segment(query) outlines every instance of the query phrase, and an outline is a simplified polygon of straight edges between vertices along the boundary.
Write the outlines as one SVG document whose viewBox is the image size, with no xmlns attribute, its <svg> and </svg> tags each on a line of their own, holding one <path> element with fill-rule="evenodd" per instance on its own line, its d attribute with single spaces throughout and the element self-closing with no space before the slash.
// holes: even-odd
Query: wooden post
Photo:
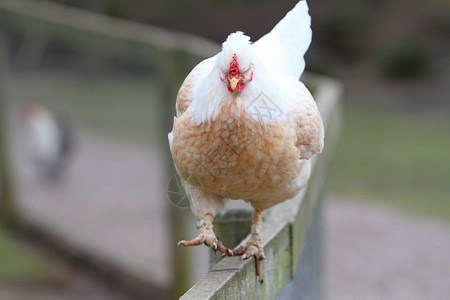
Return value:
<svg viewBox="0 0 450 300">
<path fill-rule="evenodd" d="M 159 72 L 161 94 L 160 103 L 160 110 L 165 119 L 162 134 L 162 142 L 166 163 L 166 182 L 169 182 L 176 173 L 170 152 L 168 142 L 168 133 L 172 130 L 173 122 L 173 118 L 176 114 L 175 107 L 175 102 L 177 93 L 180 86 L 187 73 L 185 65 L 186 63 L 187 54 L 179 51 L 166 51 L 160 53 L 160 59 L 158 60 L 160 73 Z M 191 259 L 189 250 L 182 247 L 176 247 L 179 240 L 190 238 L 189 224 L 190 210 L 178 207 L 167 199 L 170 231 L 170 245 L 172 252 L 171 256 L 173 279 L 171 291 L 173 298 L 177 298 L 187 291 L 191 285 Z"/>
<path fill-rule="evenodd" d="M 10 163 L 8 152 L 7 135 L 7 122 L 6 118 L 7 114 L 7 108 L 6 97 L 4 89 L 5 83 L 5 76 L 7 64 L 6 63 L 6 43 L 3 31 L 0 31 L 0 221 L 5 223 L 12 222 L 13 218 L 13 197 L 12 180 L 9 163 Z"/>
<path fill-rule="evenodd" d="M 240 243 L 250 232 L 252 221 L 252 211 L 246 210 L 239 210 L 230 210 L 221 215 L 216 216 L 214 220 L 214 231 L 219 240 L 227 247 L 232 249 Z M 210 250 L 210 259 L 209 261 L 210 269 L 219 262 L 222 258 L 221 254 L 216 255 Z"/>
</svg>

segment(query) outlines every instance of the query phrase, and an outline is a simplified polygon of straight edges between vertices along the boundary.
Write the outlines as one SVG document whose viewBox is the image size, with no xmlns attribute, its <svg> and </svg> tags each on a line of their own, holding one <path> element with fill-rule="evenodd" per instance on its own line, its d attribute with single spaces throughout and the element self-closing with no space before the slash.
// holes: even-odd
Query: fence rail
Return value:
<svg viewBox="0 0 450 300">
<path fill-rule="evenodd" d="M 56 4 L 45 1 L 13 0 L 1 0 L 0 9 L 5 15 L 7 21 L 17 27 L 28 28 L 37 28 L 47 34 L 73 42 L 73 38 L 93 38 L 92 43 L 104 45 L 107 38 L 114 43 L 113 47 L 103 47 L 109 51 L 128 50 L 142 45 L 144 53 L 150 49 L 166 51 L 181 51 L 197 57 L 208 57 L 218 52 L 219 46 L 215 43 L 191 34 L 118 19 L 79 9 Z"/>
</svg>

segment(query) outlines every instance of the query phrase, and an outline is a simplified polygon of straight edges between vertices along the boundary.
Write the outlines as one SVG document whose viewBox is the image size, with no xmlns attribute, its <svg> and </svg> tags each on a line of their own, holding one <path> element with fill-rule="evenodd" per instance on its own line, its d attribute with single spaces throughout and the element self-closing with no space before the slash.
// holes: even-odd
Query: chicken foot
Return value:
<svg viewBox="0 0 450 300">
<path fill-rule="evenodd" d="M 177 246 L 181 245 L 186 246 L 197 246 L 203 244 L 211 248 L 214 252 L 219 251 L 229 256 L 233 256 L 233 251 L 230 249 L 225 247 L 222 242 L 217 239 L 215 233 L 213 232 L 213 228 L 212 221 L 213 223 L 213 218 L 211 214 L 206 214 L 203 219 L 202 219 L 197 222 L 197 229 L 201 232 L 198 236 L 193 239 L 188 241 L 184 240 L 179 241 Z"/>
<path fill-rule="evenodd" d="M 262 242 L 261 232 L 262 228 L 262 212 L 255 212 L 252 222 L 250 238 L 245 245 L 237 247 L 233 251 L 233 255 L 242 255 L 243 260 L 253 256 L 255 257 L 256 270 L 256 274 L 258 277 L 261 284 L 263 281 L 261 273 L 261 269 L 262 261 L 265 257 Z"/>
</svg>

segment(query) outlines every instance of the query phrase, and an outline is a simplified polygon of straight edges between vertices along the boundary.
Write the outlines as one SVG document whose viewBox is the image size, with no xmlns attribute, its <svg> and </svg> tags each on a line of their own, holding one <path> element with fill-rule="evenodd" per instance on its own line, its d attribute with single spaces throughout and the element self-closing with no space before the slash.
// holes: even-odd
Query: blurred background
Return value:
<svg viewBox="0 0 450 300">
<path fill-rule="evenodd" d="M 177 88 L 193 66 L 210 53 L 216 52 L 229 33 L 242 29 L 254 41 L 266 33 L 295 5 L 296 1 L 216 0 L 179 1 L 97 0 L 12 1 L 0 0 L 1 50 L 0 110 L 1 114 L 0 157 L 2 202 L 1 207 L 3 221 L 13 218 L 31 226 L 0 226 L 0 299 L 132 299 L 138 296 L 129 290 L 151 291 L 155 298 L 168 298 L 165 292 L 173 278 L 170 250 L 176 236 L 185 232 L 170 223 L 171 218 L 193 218 L 188 210 L 168 205 L 167 182 L 176 173 L 164 171 L 168 153 L 166 135 L 170 128 L 166 115 L 174 115 L 173 102 Z M 325 0 L 309 2 L 314 40 L 306 56 L 306 71 L 335 78 L 344 85 L 344 125 L 330 168 L 326 207 L 325 297 L 329 299 L 446 299 L 450 294 L 450 84 L 450 2 L 441 0 L 427 2 L 358 0 L 342 2 Z M 98 22 L 98 15 L 158 26 L 179 34 L 176 39 L 165 39 L 163 30 L 156 28 L 132 26 L 133 30 L 108 18 Z M 206 272 L 199 270 L 191 285 Z M 181 238 L 187 238 L 192 234 L 189 230 Z M 3 199 L 14 199 L 13 206 Z M 50 17 L 45 23 L 35 20 Z"/>
</svg>

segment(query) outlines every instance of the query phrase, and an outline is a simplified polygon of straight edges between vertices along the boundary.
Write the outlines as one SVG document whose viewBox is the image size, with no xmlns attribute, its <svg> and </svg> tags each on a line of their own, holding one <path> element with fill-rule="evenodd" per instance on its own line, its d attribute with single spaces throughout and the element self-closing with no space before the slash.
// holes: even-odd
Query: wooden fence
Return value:
<svg viewBox="0 0 450 300">
<path fill-rule="evenodd" d="M 160 83 L 160 110 L 162 115 L 171 117 L 175 114 L 174 101 L 181 82 L 195 63 L 220 51 L 219 45 L 193 35 L 112 18 L 43 1 L 15 0 L 1 0 L 0 5 L 0 24 L 4 27 L 63 41 L 69 44 L 95 49 L 105 55 L 113 57 L 125 57 L 134 56 L 157 64 Z M 215 265 L 207 276 L 190 289 L 182 298 L 187 299 L 208 299 L 243 298 L 268 299 L 273 298 L 292 280 L 299 276 L 310 275 L 297 268 L 304 255 L 304 245 L 308 243 L 307 232 L 308 224 L 318 227 L 320 223 L 320 202 L 323 195 L 328 161 L 338 134 L 340 118 L 339 98 L 341 93 L 341 86 L 334 81 L 326 78 L 309 75 L 304 77 L 304 81 L 312 88 L 324 121 L 326 130 L 325 152 L 314 159 L 312 177 L 307 190 L 292 200 L 283 203 L 274 208 L 268 219 L 264 221 L 263 238 L 267 258 L 263 263 L 264 284 L 260 284 L 256 281 L 253 258 L 242 262 L 239 257 L 225 258 Z M 174 277 L 172 295 L 180 295 L 189 289 L 190 263 L 185 257 L 184 249 L 175 247 L 177 241 L 189 236 L 183 224 L 187 212 L 170 205 L 172 224 L 171 236 L 173 248 L 173 269 Z M 0 217 L 4 220 L 13 220 L 15 215 L 11 189 L 10 174 L 6 164 L 2 164 L 0 182 L 2 190 L 0 202 Z M 230 213 L 226 213 L 221 219 L 214 220 L 217 231 L 225 241 L 233 238 L 235 242 L 246 232 L 235 232 L 236 223 L 229 223 Z M 168 117 L 161 131 L 161 143 L 167 143 L 167 133 L 171 130 L 172 118 Z M 0 153 L 2 161 L 8 162 L 4 135 L 0 135 Z M 320 266 L 315 266 L 313 281 L 320 283 Z M 170 157 L 166 157 L 168 164 L 166 177 L 173 173 Z M 305 287 L 304 294 L 319 295 L 320 288 L 308 292 Z M 314 237 L 316 246 L 320 247 L 321 233 Z M 248 222 L 250 216 L 245 214 L 241 221 Z M 306 257 L 306 261 L 314 261 L 314 257 Z M 315 256 L 317 261 L 318 252 L 307 254 Z M 5 64 L 1 64 L 0 71 L 4 71 Z M 4 126 L 0 125 L 0 131 L 4 133 Z M 0 46 L 0 52 L 6 48 Z M 0 88 L 0 97 L 4 96 Z"/>
</svg>

